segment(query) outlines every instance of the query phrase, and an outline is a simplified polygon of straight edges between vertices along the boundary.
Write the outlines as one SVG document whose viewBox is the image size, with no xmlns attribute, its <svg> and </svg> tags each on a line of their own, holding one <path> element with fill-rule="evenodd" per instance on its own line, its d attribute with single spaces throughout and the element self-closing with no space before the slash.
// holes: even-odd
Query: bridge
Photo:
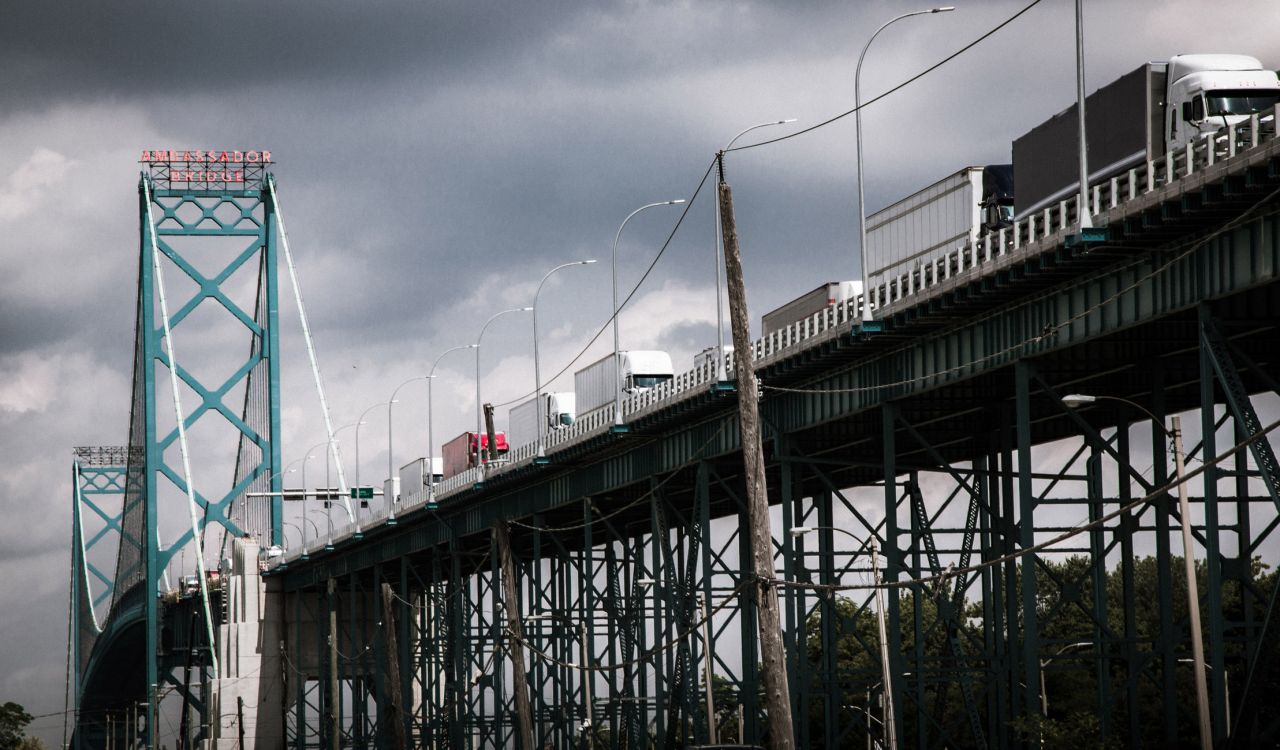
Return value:
<svg viewBox="0 0 1280 750">
<path fill-rule="evenodd" d="M 889 739 L 915 747 L 1024 747 L 1060 730 L 1129 746 L 1175 746 L 1196 735 L 1193 634 L 1202 630 L 1208 720 L 1216 744 L 1273 741 L 1278 719 L 1264 708 L 1276 687 L 1276 530 L 1280 523 L 1280 470 L 1274 452 L 1280 305 L 1280 146 L 1273 112 L 1091 188 L 1089 209 L 1101 231 L 1082 233 L 1072 198 L 822 312 L 743 347 L 758 380 L 775 577 L 754 574 L 739 403 L 709 363 L 622 401 L 623 435 L 610 406 L 546 437 L 546 462 L 524 445 L 504 462 L 450 476 L 421 495 L 382 498 L 368 514 L 350 506 L 336 448 L 343 522 L 285 553 L 284 526 L 292 511 L 281 482 L 277 260 L 293 268 L 270 163 L 245 163 L 242 177 L 149 164 L 139 184 L 141 236 L 132 416 L 127 446 L 77 449 L 73 466 L 75 551 L 71 666 L 77 705 L 76 747 L 521 747 L 684 747 L 722 743 L 770 745 L 759 633 L 781 630 L 795 742 L 802 747 L 840 747 Z M 242 323 L 241 365 L 213 382 L 181 366 L 183 323 L 211 303 Z M 187 433 L 214 418 L 232 426 L 236 461 L 231 480 L 195 485 Z M 193 259 L 211 241 L 232 247 L 223 267 L 203 271 Z M 1184 557 L 1195 558 L 1200 628 L 1187 605 Z M 766 588 L 782 601 L 778 624 L 758 616 Z M 168 581 L 166 572 L 190 550 L 196 575 Z M 257 275 L 247 304 L 229 291 L 238 274 Z M 193 281 L 169 301 L 162 268 Z M 874 334 L 857 326 L 866 303 L 879 324 Z M 1059 707 L 1087 703 L 1087 721 Z"/>
</svg>

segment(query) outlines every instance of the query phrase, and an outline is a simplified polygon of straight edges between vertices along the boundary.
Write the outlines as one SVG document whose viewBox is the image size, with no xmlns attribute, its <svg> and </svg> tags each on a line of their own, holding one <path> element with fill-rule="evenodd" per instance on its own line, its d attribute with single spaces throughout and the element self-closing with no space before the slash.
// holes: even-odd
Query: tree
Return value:
<svg viewBox="0 0 1280 750">
<path fill-rule="evenodd" d="M 44 742 L 40 738 L 28 735 L 19 742 L 19 750 L 47 750 L 47 747 Z"/>
<path fill-rule="evenodd" d="M 6 702 L 0 708 L 0 750 L 19 750 L 22 745 L 25 727 L 35 718 L 24 710 L 21 705 L 13 702 Z"/>
</svg>

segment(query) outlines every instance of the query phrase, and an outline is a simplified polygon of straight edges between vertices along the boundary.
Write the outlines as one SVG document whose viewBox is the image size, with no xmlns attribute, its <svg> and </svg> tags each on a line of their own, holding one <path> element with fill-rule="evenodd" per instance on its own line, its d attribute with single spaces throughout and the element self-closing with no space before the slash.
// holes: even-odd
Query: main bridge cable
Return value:
<svg viewBox="0 0 1280 750">
<path fill-rule="evenodd" d="M 733 152 L 761 147 L 788 140 L 811 132 L 833 123 L 859 111 L 902 89 L 950 62 L 995 34 L 1040 3 L 1043 0 L 1034 0 L 1014 14 L 958 50 L 918 73 L 862 104 L 809 127 L 774 138 L 728 149 L 725 152 Z"/>
<path fill-rule="evenodd" d="M 144 173 L 143 180 L 144 194 L 156 289 L 159 297 L 165 343 L 167 350 L 169 376 L 183 468 L 183 477 L 187 496 L 193 543 L 196 549 L 196 563 L 204 617 L 209 645 L 209 652 L 213 679 L 218 680 L 219 670 L 209 601 L 204 554 L 203 535 L 197 515 L 197 505 L 191 471 L 189 451 L 184 421 L 186 417 L 182 407 L 177 370 L 177 358 L 164 286 L 162 265 L 158 245 L 152 207 L 151 179 Z M 156 592 L 147 592 L 148 597 Z"/>
<path fill-rule="evenodd" d="M 1221 235 L 1231 231 L 1261 208 L 1280 195 L 1280 188 L 1266 196 L 1235 218 L 1203 237 L 1176 244 L 1171 248 L 1177 255 L 1087 308 L 1063 321 L 1045 326 L 1041 332 L 996 352 L 929 374 L 893 382 L 847 388 L 802 388 L 762 385 L 763 389 L 782 393 L 817 394 L 867 393 L 904 387 L 965 372 L 982 363 L 1005 357 L 1031 344 L 1038 343 L 1055 335 L 1059 331 L 1115 302 L 1135 290 L 1142 284 L 1168 271 L 1174 264 L 1187 258 Z M 1038 295 L 1014 305 L 1005 311 L 1025 308 L 1043 299 L 1046 295 Z M 1147 263 L 1146 256 L 1135 258 L 1122 268 L 1129 269 Z M 976 322 L 995 318 L 996 312 L 975 317 Z M 1280 211 L 1274 209 L 1267 215 L 1274 215 Z"/>
<path fill-rule="evenodd" d="M 334 431 L 313 341 L 304 306 L 301 291 L 288 241 L 288 235 L 276 189 L 274 175 L 267 175 L 266 182 L 272 201 L 273 207 L 280 230 L 281 244 L 288 268 L 294 295 L 324 421 L 331 455 L 336 468 L 340 496 L 347 513 L 349 522 L 359 529 L 348 495 L 349 489 L 347 485 L 338 443 L 334 438 Z"/>
</svg>

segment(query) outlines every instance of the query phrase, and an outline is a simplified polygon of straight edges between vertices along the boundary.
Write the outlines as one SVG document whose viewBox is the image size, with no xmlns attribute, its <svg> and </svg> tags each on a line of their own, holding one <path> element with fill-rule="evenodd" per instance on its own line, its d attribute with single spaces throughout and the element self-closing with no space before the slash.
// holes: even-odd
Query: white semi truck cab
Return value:
<svg viewBox="0 0 1280 750">
<path fill-rule="evenodd" d="M 1168 150 L 1184 147 L 1191 141 L 1215 135 L 1223 128 L 1236 125 L 1253 115 L 1271 109 L 1280 99 L 1280 82 L 1275 71 L 1264 69 L 1259 60 L 1250 56 L 1227 54 L 1187 54 L 1171 57 L 1167 69 L 1166 120 L 1168 128 L 1166 135 Z"/>
</svg>

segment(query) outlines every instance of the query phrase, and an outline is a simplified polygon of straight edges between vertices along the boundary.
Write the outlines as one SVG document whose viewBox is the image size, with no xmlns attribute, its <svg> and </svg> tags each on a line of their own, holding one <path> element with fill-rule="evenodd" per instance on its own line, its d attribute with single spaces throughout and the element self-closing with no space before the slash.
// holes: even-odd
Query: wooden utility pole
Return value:
<svg viewBox="0 0 1280 750">
<path fill-rule="evenodd" d="M 512 665 L 514 695 L 519 728 L 520 750 L 534 750 L 531 706 L 524 662 L 523 633 L 520 617 L 515 566 L 510 547 L 509 535 L 506 522 L 500 519 L 493 524 L 493 536 L 497 549 L 502 572 L 503 599 L 508 629 L 510 633 L 508 651 Z"/>
<path fill-rule="evenodd" d="M 329 735 L 329 743 L 331 750 L 340 750 L 340 730 L 339 703 L 337 605 L 336 598 L 337 586 L 336 579 L 330 577 L 327 584 L 328 604 L 329 689 L 326 704 L 328 715 Z"/>
<path fill-rule="evenodd" d="M 387 714 L 390 730 L 391 746 L 393 750 L 405 750 L 406 746 L 402 708 L 403 707 L 399 666 L 399 652 L 397 634 L 397 622 L 393 605 L 394 596 L 390 584 L 384 582 L 381 588 L 383 611 L 383 630 L 385 637 L 387 694 L 389 706 Z"/>
<path fill-rule="evenodd" d="M 788 675 L 781 629 L 781 615 L 775 580 L 772 536 L 758 407 L 758 388 L 752 362 L 752 344 L 749 338 L 746 293 L 730 188 L 724 178 L 723 151 L 716 156 L 720 163 L 718 192 L 735 367 L 751 544 L 762 668 L 771 747 L 775 750 L 793 750 L 794 738 Z"/>
</svg>

